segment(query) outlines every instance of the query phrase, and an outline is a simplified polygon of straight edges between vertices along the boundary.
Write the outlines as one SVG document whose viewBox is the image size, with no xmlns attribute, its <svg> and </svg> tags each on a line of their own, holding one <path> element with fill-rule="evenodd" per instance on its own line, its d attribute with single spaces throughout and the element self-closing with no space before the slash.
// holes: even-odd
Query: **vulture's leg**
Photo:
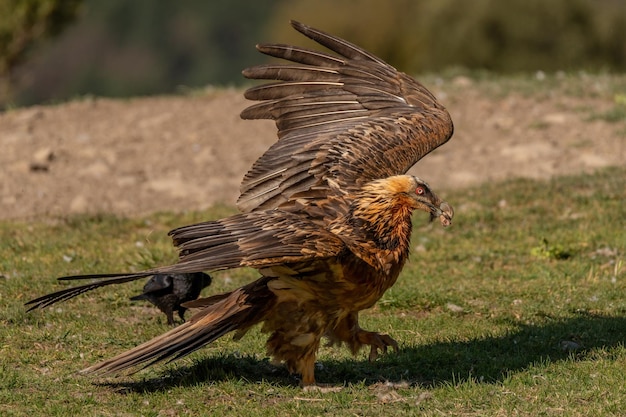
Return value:
<svg viewBox="0 0 626 417">
<path fill-rule="evenodd" d="M 385 334 L 358 329 L 356 336 L 358 340 L 361 344 L 370 346 L 369 360 L 374 361 L 378 356 L 378 349 L 383 353 L 387 353 L 387 349 L 390 345 L 396 352 L 399 349 L 398 344 L 393 338 Z"/>
<path fill-rule="evenodd" d="M 387 335 L 361 329 L 358 323 L 358 313 L 354 312 L 342 319 L 328 336 L 331 342 L 345 342 L 355 355 L 363 345 L 370 346 L 369 360 L 374 361 L 378 356 L 379 349 L 383 353 L 387 352 L 388 347 L 392 347 L 396 352 L 398 349 L 398 344 L 394 339 Z"/>
</svg>

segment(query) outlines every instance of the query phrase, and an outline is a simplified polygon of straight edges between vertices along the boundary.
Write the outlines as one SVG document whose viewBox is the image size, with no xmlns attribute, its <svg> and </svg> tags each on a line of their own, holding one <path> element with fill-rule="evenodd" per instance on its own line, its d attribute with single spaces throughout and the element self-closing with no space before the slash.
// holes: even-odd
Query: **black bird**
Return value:
<svg viewBox="0 0 626 417">
<path fill-rule="evenodd" d="M 202 289 L 210 285 L 212 281 L 211 277 L 207 274 L 200 272 L 198 273 L 166 274 L 155 274 L 144 285 L 142 294 L 129 298 L 134 301 L 146 300 L 153 304 L 166 314 L 168 325 L 175 325 L 173 314 L 176 310 L 180 318 L 185 322 L 184 315 L 187 308 L 180 305 L 188 301 L 192 301 L 198 298 Z"/>
</svg>

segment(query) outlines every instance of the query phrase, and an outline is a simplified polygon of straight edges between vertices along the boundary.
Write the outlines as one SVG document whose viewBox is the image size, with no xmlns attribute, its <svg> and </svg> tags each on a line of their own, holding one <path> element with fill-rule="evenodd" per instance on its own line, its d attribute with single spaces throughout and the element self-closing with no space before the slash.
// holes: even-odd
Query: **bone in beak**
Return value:
<svg viewBox="0 0 626 417">
<path fill-rule="evenodd" d="M 439 217 L 441 224 L 443 227 L 447 227 L 451 225 L 454 214 L 453 208 L 446 202 L 442 202 L 440 206 L 441 213 Z"/>
</svg>

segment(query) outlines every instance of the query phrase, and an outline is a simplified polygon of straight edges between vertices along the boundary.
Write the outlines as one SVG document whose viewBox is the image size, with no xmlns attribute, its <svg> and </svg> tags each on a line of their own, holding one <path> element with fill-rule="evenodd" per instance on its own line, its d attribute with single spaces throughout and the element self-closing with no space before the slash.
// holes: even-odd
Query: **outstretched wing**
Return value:
<svg viewBox="0 0 626 417">
<path fill-rule="evenodd" d="M 174 274 L 229 269 L 243 267 L 262 268 L 285 264 L 294 264 L 337 256 L 345 246 L 339 237 L 298 215 L 278 210 L 239 214 L 218 220 L 181 227 L 173 230 L 169 233 L 180 252 L 178 263 L 134 273 L 121 274 L 82 275 L 58 278 L 62 280 L 96 280 L 84 285 L 64 289 L 38 298 L 25 303 L 32 309 L 43 308 L 55 303 L 67 300 L 86 292 L 104 286 L 128 282 L 155 274 Z"/>
<path fill-rule="evenodd" d="M 292 61 L 287 64 L 263 65 L 244 70 L 244 76 L 254 79 L 280 80 L 249 89 L 245 94 L 247 99 L 262 101 L 244 110 L 240 116 L 245 119 L 275 119 L 279 139 L 256 161 L 243 180 L 237 205 L 243 212 L 278 207 L 289 201 L 317 200 L 355 190 L 368 181 L 393 175 L 403 174 L 421 158 L 448 140 L 453 134 L 453 124 L 447 111 L 423 85 L 366 51 L 344 40 L 293 21 L 293 28 L 338 54 L 333 55 L 294 46 L 276 44 L 256 46 L 264 54 Z"/>
</svg>

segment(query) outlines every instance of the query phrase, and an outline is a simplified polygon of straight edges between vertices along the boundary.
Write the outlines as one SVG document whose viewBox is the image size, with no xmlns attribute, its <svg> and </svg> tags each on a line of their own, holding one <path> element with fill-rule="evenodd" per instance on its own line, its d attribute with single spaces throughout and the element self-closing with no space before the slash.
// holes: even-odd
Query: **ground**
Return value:
<svg viewBox="0 0 626 417">
<path fill-rule="evenodd" d="M 242 121 L 238 115 L 249 103 L 238 89 L 206 89 L 190 95 L 128 99 L 122 100 L 86 98 L 62 104 L 15 109 L 0 114 L 0 219 L 24 220 L 61 217 L 68 214 L 109 212 L 131 216 L 156 211 L 181 211 L 202 209 L 217 203 L 234 204 L 242 177 L 251 165 L 276 139 L 273 121 Z M 623 164 L 626 159 L 626 124 L 619 114 L 617 122 L 608 116 L 615 107 L 618 96 L 611 91 L 611 81 L 598 76 L 590 82 L 580 78 L 561 82 L 556 78 L 542 86 L 541 79 L 508 88 L 501 85 L 458 76 L 443 80 L 432 77 L 426 84 L 449 110 L 455 123 L 455 134 L 449 142 L 420 161 L 411 171 L 425 180 L 444 197 L 446 189 L 513 177 L 547 178 L 554 175 L 592 171 L 605 166 Z M 530 92 L 524 90 L 524 85 L 532 87 Z"/>
</svg>

